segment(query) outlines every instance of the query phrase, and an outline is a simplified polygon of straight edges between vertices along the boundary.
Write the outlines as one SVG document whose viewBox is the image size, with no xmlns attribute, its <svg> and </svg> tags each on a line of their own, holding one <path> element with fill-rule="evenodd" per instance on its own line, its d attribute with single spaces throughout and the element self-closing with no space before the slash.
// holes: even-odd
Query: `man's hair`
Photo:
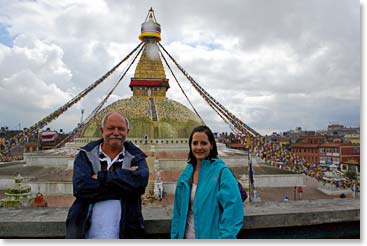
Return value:
<svg viewBox="0 0 367 246">
<path fill-rule="evenodd" d="M 106 127 L 105 126 L 105 124 L 109 116 L 114 113 L 120 114 L 125 120 L 126 125 L 128 130 L 129 129 L 130 129 L 129 125 L 129 121 L 128 118 L 121 114 L 122 113 L 116 112 L 110 112 L 108 113 L 103 117 L 102 122 L 102 128 Z"/>
</svg>

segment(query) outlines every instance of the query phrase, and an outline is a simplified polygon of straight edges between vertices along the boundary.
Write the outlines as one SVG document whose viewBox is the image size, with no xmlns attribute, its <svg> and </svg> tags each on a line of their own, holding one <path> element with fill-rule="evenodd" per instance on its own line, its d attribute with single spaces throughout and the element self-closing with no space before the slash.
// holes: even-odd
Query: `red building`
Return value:
<svg viewBox="0 0 367 246">
<path fill-rule="evenodd" d="M 305 136 L 299 138 L 296 143 L 291 144 L 291 151 L 307 161 L 313 163 L 320 163 L 320 145 L 328 139 L 324 136 Z"/>
<path fill-rule="evenodd" d="M 340 160 L 340 147 L 341 143 L 338 141 L 337 141 L 333 143 L 322 143 L 320 146 L 320 164 L 331 165 L 333 164 L 338 166 L 339 168 Z"/>
<path fill-rule="evenodd" d="M 40 149 L 44 150 L 47 149 L 51 149 L 55 147 L 56 143 L 57 140 L 59 135 L 58 134 L 56 131 L 52 131 L 48 129 L 46 130 L 41 132 L 40 135 Z"/>
<path fill-rule="evenodd" d="M 358 174 L 360 171 L 360 145 L 350 143 L 348 144 L 341 144 L 340 147 L 340 169 L 343 171 L 352 170 L 354 169 Z"/>
<path fill-rule="evenodd" d="M 326 165 L 330 167 L 339 168 L 343 171 L 354 169 L 359 173 L 360 161 L 360 147 L 358 144 L 348 143 L 342 143 L 342 139 L 334 139 L 329 142 L 326 136 L 305 136 L 299 138 L 295 144 L 291 144 L 291 151 L 296 154 L 300 157 L 311 163 Z"/>
<path fill-rule="evenodd" d="M 340 155 L 341 163 L 348 162 L 346 161 L 353 160 L 357 162 L 360 163 L 360 146 L 355 144 L 341 144 L 340 147 Z"/>
</svg>

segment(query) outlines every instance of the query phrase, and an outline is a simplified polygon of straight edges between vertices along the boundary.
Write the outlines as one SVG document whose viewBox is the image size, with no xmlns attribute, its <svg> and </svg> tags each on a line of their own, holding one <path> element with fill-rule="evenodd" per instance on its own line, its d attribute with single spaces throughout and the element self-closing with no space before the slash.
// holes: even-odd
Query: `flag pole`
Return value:
<svg viewBox="0 0 367 246">
<path fill-rule="evenodd" d="M 249 202 L 252 203 L 252 199 L 253 193 L 252 195 L 251 179 L 251 172 L 250 167 L 251 169 L 250 162 L 250 148 L 248 148 L 248 174 L 249 190 Z"/>
</svg>

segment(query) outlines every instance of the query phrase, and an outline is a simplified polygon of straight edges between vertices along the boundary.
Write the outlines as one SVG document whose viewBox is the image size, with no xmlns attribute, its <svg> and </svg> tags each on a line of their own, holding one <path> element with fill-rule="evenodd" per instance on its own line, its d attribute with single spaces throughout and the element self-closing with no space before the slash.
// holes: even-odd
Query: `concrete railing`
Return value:
<svg viewBox="0 0 367 246">
<path fill-rule="evenodd" d="M 299 174 L 288 174 L 284 175 L 254 175 L 255 183 L 256 187 L 289 187 L 300 186 L 304 186 L 304 177 L 306 176 Z M 247 175 L 247 179 L 244 180 L 248 180 L 248 176 Z M 245 182 L 246 185 L 249 182 Z"/>
<path fill-rule="evenodd" d="M 245 209 L 245 221 L 242 229 L 238 237 L 243 238 L 351 238 L 360 238 L 360 199 L 323 199 L 321 200 L 309 200 L 282 202 L 266 202 L 262 203 L 246 204 Z M 0 208 L 0 238 L 64 238 L 65 234 L 65 222 L 68 208 L 34 208 L 20 209 Z M 172 210 L 172 206 L 144 206 L 143 211 L 145 223 L 146 238 L 169 238 L 170 227 Z"/>
</svg>

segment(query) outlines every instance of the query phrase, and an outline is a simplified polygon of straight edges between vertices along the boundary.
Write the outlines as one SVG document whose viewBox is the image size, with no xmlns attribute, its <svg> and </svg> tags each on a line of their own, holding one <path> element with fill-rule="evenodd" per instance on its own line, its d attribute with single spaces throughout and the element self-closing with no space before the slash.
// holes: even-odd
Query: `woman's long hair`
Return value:
<svg viewBox="0 0 367 246">
<path fill-rule="evenodd" d="M 217 146 L 215 140 L 214 135 L 210 129 L 206 126 L 197 126 L 199 127 L 195 127 L 192 132 L 189 139 L 189 145 L 190 151 L 188 155 L 188 162 L 194 164 L 192 165 L 196 165 L 197 161 L 197 160 L 192 151 L 192 149 L 191 145 L 194 133 L 199 132 L 203 132 L 207 135 L 208 139 L 212 146 L 213 147 L 208 156 L 206 159 L 212 160 L 218 156 Z"/>
</svg>

